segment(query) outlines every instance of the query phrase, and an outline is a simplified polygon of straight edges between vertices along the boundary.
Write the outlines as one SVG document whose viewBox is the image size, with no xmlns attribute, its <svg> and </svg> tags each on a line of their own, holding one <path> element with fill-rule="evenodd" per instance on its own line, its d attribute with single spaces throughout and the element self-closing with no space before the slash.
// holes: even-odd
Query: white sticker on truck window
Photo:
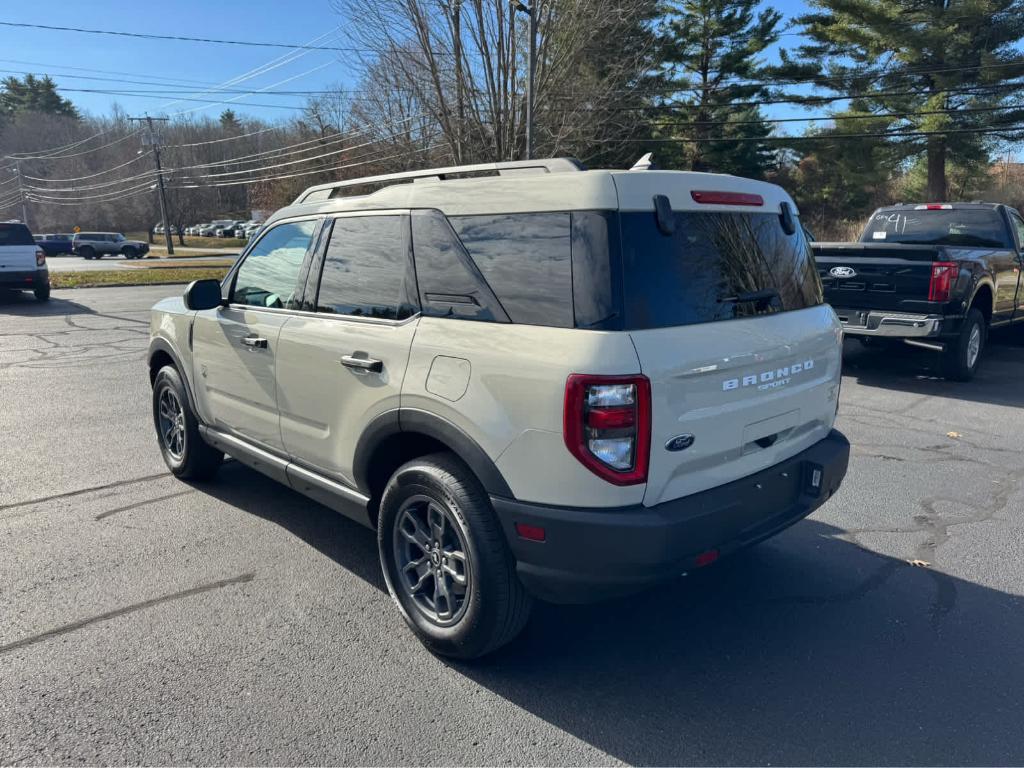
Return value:
<svg viewBox="0 0 1024 768">
<path fill-rule="evenodd" d="M 872 233 L 873 239 L 880 240 L 886 238 L 886 231 L 882 230 L 883 231 L 875 231 Z"/>
</svg>

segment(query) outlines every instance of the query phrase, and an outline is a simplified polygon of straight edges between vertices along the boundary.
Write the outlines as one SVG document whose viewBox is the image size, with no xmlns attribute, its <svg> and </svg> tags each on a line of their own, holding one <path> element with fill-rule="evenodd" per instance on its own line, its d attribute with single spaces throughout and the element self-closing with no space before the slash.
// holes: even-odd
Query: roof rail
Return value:
<svg viewBox="0 0 1024 768">
<path fill-rule="evenodd" d="M 511 175 L 524 172 L 529 173 L 554 173 L 584 170 L 582 164 L 574 158 L 550 158 L 544 159 L 513 161 L 457 166 L 411 171 L 352 179 L 312 186 L 301 193 L 292 204 L 321 201 L 338 196 L 334 192 L 347 188 L 368 185 L 379 185 L 383 187 L 398 183 L 433 180 L 443 180 L 453 177 L 488 174 Z"/>
</svg>

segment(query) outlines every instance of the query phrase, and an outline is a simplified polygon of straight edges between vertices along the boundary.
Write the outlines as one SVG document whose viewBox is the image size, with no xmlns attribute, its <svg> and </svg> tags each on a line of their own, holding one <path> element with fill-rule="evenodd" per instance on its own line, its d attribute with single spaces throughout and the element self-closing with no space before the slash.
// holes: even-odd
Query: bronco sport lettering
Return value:
<svg viewBox="0 0 1024 768">
<path fill-rule="evenodd" d="M 814 366 L 814 360 L 807 360 L 802 363 L 795 363 L 790 366 L 748 375 L 741 378 L 735 378 L 724 381 L 722 385 L 723 392 L 755 385 L 761 390 L 787 385 L 791 379 L 791 375 L 811 370 Z"/>
</svg>

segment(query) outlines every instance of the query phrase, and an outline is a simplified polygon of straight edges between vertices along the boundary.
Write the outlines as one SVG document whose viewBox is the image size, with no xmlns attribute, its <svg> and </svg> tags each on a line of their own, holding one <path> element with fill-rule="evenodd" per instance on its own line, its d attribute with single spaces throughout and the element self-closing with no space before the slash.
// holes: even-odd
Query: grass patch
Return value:
<svg viewBox="0 0 1024 768">
<path fill-rule="evenodd" d="M 199 256 L 215 256 L 218 254 L 207 251 L 175 246 L 175 251 L 173 255 L 168 255 L 165 248 L 161 246 L 152 246 L 147 256 L 149 258 L 183 258 Z M 225 255 L 235 254 L 241 251 L 241 248 L 231 248 L 226 250 Z"/>
<path fill-rule="evenodd" d="M 169 262 L 147 263 L 143 260 L 124 263 L 124 268 L 146 270 L 174 270 L 227 267 L 231 266 L 234 262 L 234 258 L 219 258 L 214 254 L 206 258 L 189 259 L 187 264 L 167 263 Z"/>
<path fill-rule="evenodd" d="M 50 272 L 50 284 L 53 289 L 111 286 L 125 286 L 187 283 L 199 279 L 223 279 L 229 268 L 225 266 L 200 268 L 184 267 L 176 267 L 169 269 L 126 269 L 73 272 Z"/>
<path fill-rule="evenodd" d="M 172 238 L 176 250 L 180 247 L 186 248 L 190 247 L 197 248 L 234 248 L 241 249 L 248 242 L 244 239 L 234 238 L 200 237 L 184 236 L 184 246 L 181 246 L 178 238 L 175 234 Z M 164 235 L 155 235 L 151 250 L 157 247 L 165 251 L 165 242 Z M 147 242 L 147 232 L 139 233 L 125 233 L 126 238 Z"/>
</svg>

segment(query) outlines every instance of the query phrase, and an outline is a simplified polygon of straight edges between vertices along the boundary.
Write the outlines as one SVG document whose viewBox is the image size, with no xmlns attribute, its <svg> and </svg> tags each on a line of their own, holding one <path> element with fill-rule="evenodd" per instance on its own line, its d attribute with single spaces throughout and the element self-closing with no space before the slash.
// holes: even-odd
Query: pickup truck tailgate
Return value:
<svg viewBox="0 0 1024 768">
<path fill-rule="evenodd" d="M 931 246 L 905 245 L 893 246 L 845 243 L 841 244 L 816 243 L 812 245 L 826 301 L 836 308 L 914 311 L 918 302 L 928 301 L 932 262 L 944 259 L 942 248 Z"/>
</svg>

